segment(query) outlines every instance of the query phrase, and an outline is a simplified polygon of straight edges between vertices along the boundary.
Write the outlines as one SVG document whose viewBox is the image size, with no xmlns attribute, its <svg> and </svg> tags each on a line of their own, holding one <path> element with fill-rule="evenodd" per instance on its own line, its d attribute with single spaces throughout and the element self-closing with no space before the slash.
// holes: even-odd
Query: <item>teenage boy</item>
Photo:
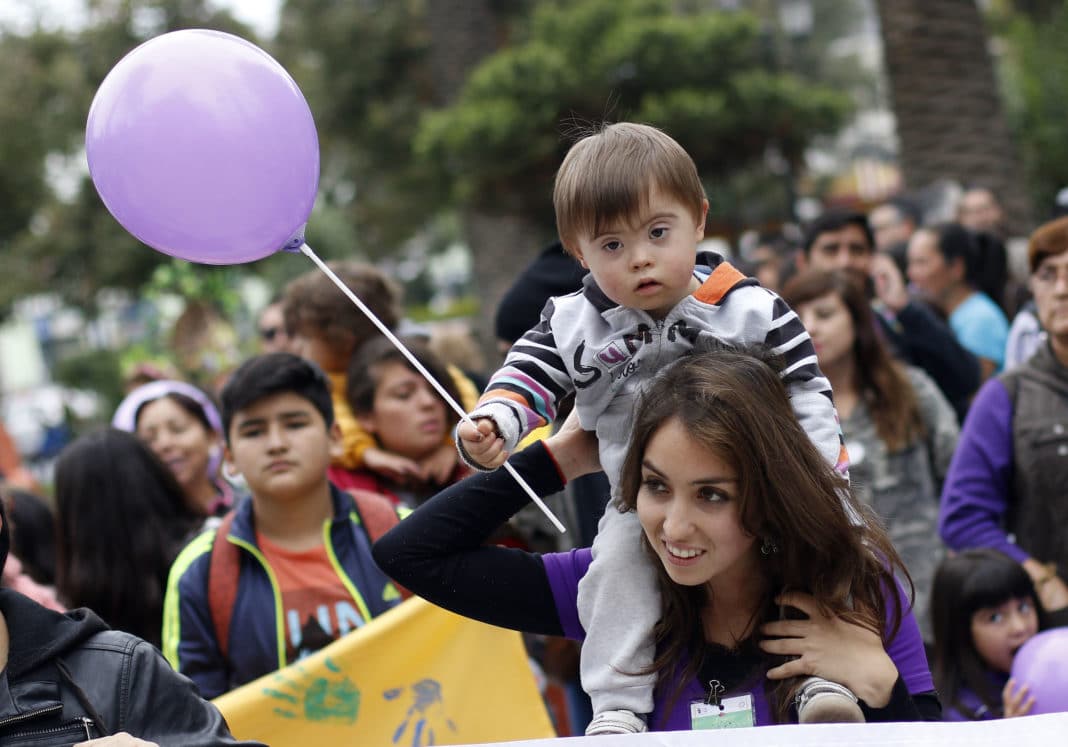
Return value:
<svg viewBox="0 0 1068 747">
<path fill-rule="evenodd" d="M 818 368 L 814 348 L 797 315 L 779 298 L 712 253 L 696 256 L 696 245 L 703 239 L 708 203 L 694 163 L 678 143 L 663 132 L 645 125 L 619 122 L 581 140 L 570 149 L 557 174 L 554 191 L 558 233 L 566 250 L 589 272 L 580 291 L 548 301 L 540 322 L 514 345 L 471 416 L 478 427 L 462 422 L 457 431 L 461 456 L 476 469 L 496 469 L 529 431 L 555 419 L 557 402 L 572 391 L 582 427 L 597 433 L 602 465 L 615 493 L 636 399 L 662 365 L 710 341 L 765 345 L 785 358 L 785 379 L 799 420 L 828 462 L 844 467 L 844 450 L 828 382 Z M 653 702 L 654 627 L 662 613 L 653 562 L 630 549 L 637 546 L 641 529 L 636 517 L 608 507 L 593 546 L 594 562 L 579 588 L 580 618 L 588 634 L 581 651 L 582 684 L 591 697 L 595 714 L 586 734 L 626 733 L 646 730 L 640 715 L 650 712 Z M 842 686 L 820 680 L 804 685 L 802 703 L 835 703 L 830 714 L 821 707 L 801 711 L 801 720 L 864 720 L 854 695 Z"/>
<path fill-rule="evenodd" d="M 372 527 L 380 509 L 335 488 L 326 477 L 332 454 L 340 447 L 340 436 L 333 415 L 329 385 L 322 371 L 310 362 L 289 353 L 272 353 L 250 359 L 233 374 L 221 395 L 227 469 L 244 476 L 251 494 L 242 499 L 218 530 L 203 533 L 181 552 L 171 570 L 165 601 L 163 651 L 174 668 L 193 679 L 205 697 L 212 698 L 291 663 L 329 643 L 401 602 L 399 591 L 371 559 Z"/>
</svg>

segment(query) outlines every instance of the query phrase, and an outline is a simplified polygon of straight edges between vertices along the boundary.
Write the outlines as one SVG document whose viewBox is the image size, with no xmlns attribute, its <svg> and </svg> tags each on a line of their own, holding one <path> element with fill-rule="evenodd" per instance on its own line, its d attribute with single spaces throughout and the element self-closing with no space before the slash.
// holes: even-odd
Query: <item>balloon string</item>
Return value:
<svg viewBox="0 0 1068 747">
<path fill-rule="evenodd" d="M 299 250 L 312 260 L 335 284 L 368 318 L 403 355 L 460 417 L 464 421 L 474 425 L 465 411 L 423 365 L 393 333 L 362 301 L 315 253 L 306 243 L 302 243 Z M 505 462 L 503 466 L 538 507 L 561 533 L 566 533 L 565 527 L 510 463 Z"/>
</svg>

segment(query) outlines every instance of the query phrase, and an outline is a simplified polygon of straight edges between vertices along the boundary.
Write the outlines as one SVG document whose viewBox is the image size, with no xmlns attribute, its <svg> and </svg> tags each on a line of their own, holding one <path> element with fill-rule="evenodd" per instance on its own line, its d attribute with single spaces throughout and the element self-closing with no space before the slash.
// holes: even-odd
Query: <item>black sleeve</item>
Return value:
<svg viewBox="0 0 1068 747">
<path fill-rule="evenodd" d="M 233 738 L 223 717 L 214 704 L 200 697 L 192 681 L 174 671 L 158 651 L 149 643 L 140 640 L 132 651 L 122 682 L 128 689 L 129 697 L 124 700 L 119 724 L 108 725 L 164 747 L 224 747 L 238 745 L 250 747 L 265 747 L 259 742 L 237 740 Z"/>
<path fill-rule="evenodd" d="M 544 564 L 539 555 L 516 549 L 482 544 L 503 523 L 530 501 L 522 489 L 503 468 L 493 472 L 476 474 L 449 487 L 423 505 L 376 542 L 373 549 L 374 559 L 386 574 L 416 594 L 447 610 L 487 623 L 526 632 L 559 636 L 563 634 Z M 563 481 L 549 452 L 539 441 L 510 458 L 510 463 L 540 497 L 554 493 L 563 488 Z"/>
<path fill-rule="evenodd" d="M 945 322 L 919 303 L 912 301 L 898 313 L 896 319 L 902 330 L 900 345 L 907 361 L 923 369 L 936 383 L 960 414 L 961 406 L 966 410 L 967 403 L 978 388 L 981 382 L 980 366 L 976 357 L 960 345 L 955 335 Z"/>
<path fill-rule="evenodd" d="M 899 676 L 894 684 L 890 700 L 883 708 L 871 708 L 861 699 L 860 704 L 866 720 L 870 722 L 942 721 L 942 707 L 937 695 L 934 691 L 910 694 L 902 678 Z"/>
</svg>

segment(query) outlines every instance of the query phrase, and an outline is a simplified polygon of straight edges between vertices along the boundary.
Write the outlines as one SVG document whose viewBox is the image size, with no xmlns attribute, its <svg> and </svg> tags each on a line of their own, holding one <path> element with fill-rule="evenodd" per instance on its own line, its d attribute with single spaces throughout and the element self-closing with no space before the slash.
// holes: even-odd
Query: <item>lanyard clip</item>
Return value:
<svg viewBox="0 0 1068 747">
<path fill-rule="evenodd" d="M 725 688 L 719 680 L 714 679 L 709 681 L 709 695 L 706 701 L 707 705 L 717 706 L 721 711 L 725 708 L 720 701 L 720 695 L 725 692 Z"/>
</svg>

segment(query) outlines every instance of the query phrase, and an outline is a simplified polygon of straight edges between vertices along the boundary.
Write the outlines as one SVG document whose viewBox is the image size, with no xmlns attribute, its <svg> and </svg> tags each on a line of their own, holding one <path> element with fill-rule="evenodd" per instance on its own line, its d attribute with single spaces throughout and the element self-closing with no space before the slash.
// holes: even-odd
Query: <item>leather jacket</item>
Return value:
<svg viewBox="0 0 1068 747">
<path fill-rule="evenodd" d="M 68 745 L 121 732 L 166 746 L 258 745 L 234 740 L 219 710 L 200 697 L 191 681 L 173 671 L 154 646 L 132 635 L 111 630 L 92 612 L 84 608 L 64 614 L 56 613 L 9 589 L 0 589 L 0 608 L 9 630 L 10 651 L 6 668 L 0 673 L 0 745 L 7 747 Z"/>
</svg>

